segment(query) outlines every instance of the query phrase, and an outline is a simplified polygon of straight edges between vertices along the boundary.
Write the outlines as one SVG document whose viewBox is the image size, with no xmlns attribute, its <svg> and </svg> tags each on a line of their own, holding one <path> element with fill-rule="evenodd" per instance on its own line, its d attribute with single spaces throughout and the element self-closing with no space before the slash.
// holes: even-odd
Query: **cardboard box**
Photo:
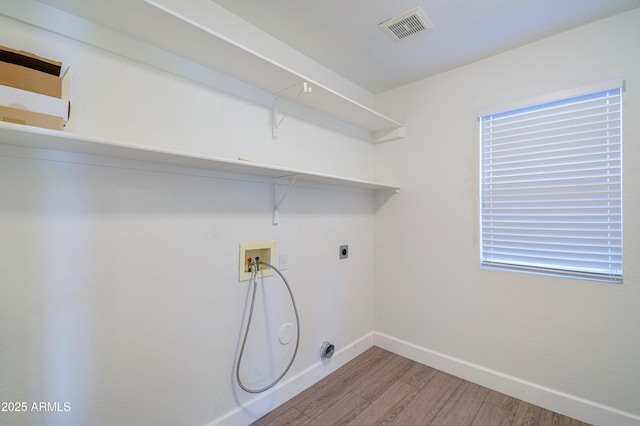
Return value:
<svg viewBox="0 0 640 426">
<path fill-rule="evenodd" d="M 3 46 L 0 46 L 0 61 L 9 63 L 25 67 L 56 76 L 60 76 L 62 64 L 60 62 L 41 57 L 28 52 L 20 51 Z"/>
<path fill-rule="evenodd" d="M 0 62 L 0 85 L 10 86 L 16 88 L 58 98 L 62 97 L 62 78 L 21 66 L 5 62 Z"/>
<path fill-rule="evenodd" d="M 62 117 L 58 117 L 10 107 L 0 106 L 0 121 L 15 123 L 19 124 L 35 126 L 57 130 L 63 130 L 64 124 Z"/>
<path fill-rule="evenodd" d="M 70 106 L 69 102 L 65 100 L 37 93 L 8 86 L 0 85 L 0 106 L 2 106 L 30 111 L 53 116 L 61 117 L 65 123 L 68 121 Z"/>
</svg>

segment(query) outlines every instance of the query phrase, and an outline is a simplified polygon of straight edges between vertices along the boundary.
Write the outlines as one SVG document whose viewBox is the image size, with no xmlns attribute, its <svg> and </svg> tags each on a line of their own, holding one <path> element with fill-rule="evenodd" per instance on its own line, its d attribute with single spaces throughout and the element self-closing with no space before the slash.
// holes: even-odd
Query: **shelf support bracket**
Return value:
<svg viewBox="0 0 640 426">
<path fill-rule="evenodd" d="M 274 202 L 273 217 L 273 225 L 279 225 L 279 210 L 290 191 L 297 179 L 298 175 L 294 175 L 279 200 L 277 196 L 277 185 L 276 178 L 273 179 L 273 198 Z"/>
<path fill-rule="evenodd" d="M 298 85 L 297 84 L 289 87 L 278 92 L 274 97 L 274 105 L 272 111 L 272 139 L 277 139 L 278 135 L 277 131 L 280 126 L 289 113 L 295 102 L 302 93 L 308 94 L 312 94 L 312 89 L 309 85 L 307 81 L 303 81 L 302 88 L 298 92 L 285 111 L 283 112 L 282 117 L 279 117 L 279 112 L 277 107 L 278 99 L 279 99 L 278 95 Z"/>
</svg>

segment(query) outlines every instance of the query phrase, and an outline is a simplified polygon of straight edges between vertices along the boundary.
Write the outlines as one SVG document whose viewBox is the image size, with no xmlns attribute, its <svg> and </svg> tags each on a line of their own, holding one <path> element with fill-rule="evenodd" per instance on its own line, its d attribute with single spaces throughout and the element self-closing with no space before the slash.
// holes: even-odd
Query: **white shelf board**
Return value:
<svg viewBox="0 0 640 426">
<path fill-rule="evenodd" d="M 45 3 L 87 20 L 83 22 L 69 21 L 59 25 L 49 20 L 32 23 L 99 47 L 126 55 L 131 48 L 127 43 L 117 42 L 113 35 L 94 37 L 90 36 L 101 28 L 86 30 L 91 21 L 122 34 L 248 84 L 256 88 L 284 99 L 292 100 L 296 98 L 296 90 L 281 92 L 285 89 L 307 82 L 314 88 L 310 96 L 297 96 L 297 103 L 370 132 L 373 143 L 404 137 L 402 132 L 391 133 L 397 129 L 404 129 L 402 124 L 344 95 L 339 91 L 317 81 L 292 67 L 256 51 L 242 42 L 231 38 L 218 31 L 216 17 L 209 9 L 217 5 L 207 0 L 174 1 L 162 0 L 150 0 L 131 2 L 127 0 L 115 0 L 95 3 L 88 7 L 85 0 L 41 0 Z M 140 54 L 135 53 L 129 56 L 140 58 Z M 121 10 L 128 10 L 124 19 Z M 198 7 L 205 9 L 200 14 Z"/>
<path fill-rule="evenodd" d="M 159 41 L 160 34 L 154 35 L 153 40 L 162 43 L 162 47 L 178 54 L 187 55 L 196 62 L 212 64 L 214 68 L 225 67 L 225 72 L 232 76 L 237 76 L 242 80 L 274 94 L 295 85 L 302 86 L 302 82 L 307 81 L 313 88 L 313 93 L 308 96 L 296 97 L 296 91 L 287 91 L 280 96 L 346 121 L 373 132 L 400 128 L 402 124 L 379 113 L 298 72 L 287 65 L 280 63 L 237 40 L 232 39 L 219 31 L 215 26 L 221 24 L 215 17 L 215 10 L 210 9 L 213 5 L 207 1 L 161 0 L 144 0 L 147 4 L 171 17 L 161 31 L 165 37 L 171 31 L 176 31 L 169 41 Z M 183 39 L 178 47 L 170 43 L 184 34 L 189 34 L 188 39 Z M 222 65 L 212 54 L 208 54 L 213 51 L 217 52 L 227 59 Z"/>
<path fill-rule="evenodd" d="M 272 178 L 286 178 L 296 176 L 296 182 L 315 183 L 370 190 L 377 192 L 398 192 L 398 186 L 313 172 L 298 169 L 281 167 L 273 167 L 261 164 L 169 150 L 148 147 L 104 138 L 75 134 L 67 132 L 11 123 L 0 122 L 0 144 L 5 145 L 82 154 L 128 160 L 140 161 L 232 173 Z"/>
</svg>

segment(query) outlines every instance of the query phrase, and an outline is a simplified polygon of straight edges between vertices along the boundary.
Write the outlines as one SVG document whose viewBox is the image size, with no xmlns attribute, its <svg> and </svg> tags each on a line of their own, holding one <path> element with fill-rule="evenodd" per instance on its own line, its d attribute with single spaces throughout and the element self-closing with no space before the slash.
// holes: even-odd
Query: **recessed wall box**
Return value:
<svg viewBox="0 0 640 426">
<path fill-rule="evenodd" d="M 246 243 L 240 244 L 239 257 L 239 281 L 246 281 L 251 279 L 253 275 L 253 272 L 249 270 L 249 264 L 248 260 L 250 257 L 253 261 L 258 257 L 262 260 L 270 264 L 274 265 L 275 241 L 266 241 L 268 242 Z M 259 276 L 270 276 L 274 274 L 273 270 L 265 265 L 260 265 L 260 269 Z"/>
</svg>

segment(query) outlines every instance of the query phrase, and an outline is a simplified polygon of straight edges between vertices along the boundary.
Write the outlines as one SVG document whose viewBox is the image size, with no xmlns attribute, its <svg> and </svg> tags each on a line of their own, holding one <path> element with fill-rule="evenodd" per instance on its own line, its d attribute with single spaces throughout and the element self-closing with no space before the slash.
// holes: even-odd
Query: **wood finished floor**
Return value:
<svg viewBox="0 0 640 426">
<path fill-rule="evenodd" d="M 365 426 L 380 425 L 412 426 L 416 425 L 495 426 L 545 425 L 562 426 L 586 426 L 587 424 L 494 391 L 413 361 L 377 347 L 373 347 L 319 382 L 255 422 L 252 425 L 361 425 Z"/>
</svg>

